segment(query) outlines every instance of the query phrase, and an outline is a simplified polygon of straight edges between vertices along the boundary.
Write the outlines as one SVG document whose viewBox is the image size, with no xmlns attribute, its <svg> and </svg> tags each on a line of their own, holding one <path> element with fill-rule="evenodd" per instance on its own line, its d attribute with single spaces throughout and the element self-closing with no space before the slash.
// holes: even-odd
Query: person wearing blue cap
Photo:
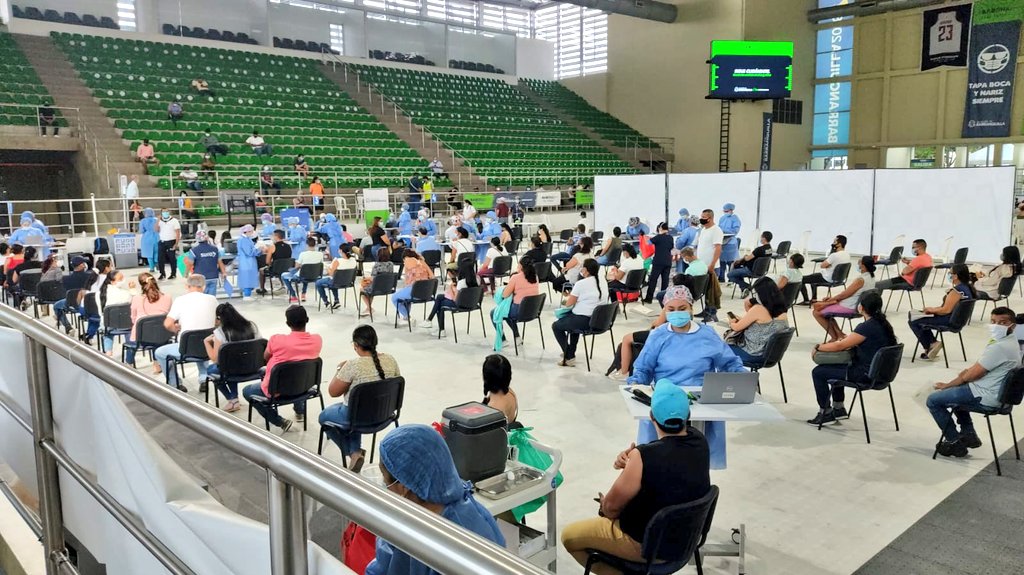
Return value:
<svg viewBox="0 0 1024 575">
<path fill-rule="evenodd" d="M 428 425 L 406 424 L 388 433 L 380 443 L 380 467 L 386 489 L 500 546 L 504 545 L 505 541 L 493 517 L 472 495 L 472 485 L 460 478 L 449 450 L 440 434 Z M 382 538 L 377 538 L 375 557 L 366 568 L 365 575 L 439 575 L 435 571 Z"/>
<path fill-rule="evenodd" d="M 685 273 L 689 264 L 683 258 L 681 254 L 682 250 L 688 247 L 692 249 L 696 248 L 699 232 L 701 228 L 699 216 L 691 216 L 686 218 L 686 227 L 682 229 L 676 238 L 674 247 L 677 253 L 676 266 L 676 273 Z M 680 218 L 680 223 L 683 223 L 684 219 Z"/>
<path fill-rule="evenodd" d="M 690 401 L 686 393 L 671 381 L 663 378 L 655 385 L 651 403 L 650 419 L 657 431 L 657 440 L 643 445 L 632 444 L 615 459 L 614 468 L 622 471 L 607 494 L 598 494 L 600 516 L 571 523 L 564 528 L 561 536 L 562 544 L 578 563 L 586 566 L 590 550 L 597 550 L 628 561 L 644 562 L 643 545 L 645 530 L 655 515 L 663 509 L 696 500 L 707 494 L 711 486 L 709 471 L 709 448 L 705 437 L 697 430 L 688 426 Z M 595 566 L 594 573 L 618 573 Z"/>
<path fill-rule="evenodd" d="M 723 244 L 718 271 L 718 276 L 721 282 L 725 280 L 725 273 L 739 257 L 739 243 L 738 236 L 741 226 L 740 218 L 734 214 L 735 206 L 733 203 L 727 203 L 723 205 L 723 214 L 719 220 L 718 225 L 725 236 L 729 236 Z"/>
<path fill-rule="evenodd" d="M 150 273 L 155 273 L 159 255 L 159 244 L 160 242 L 157 221 L 153 208 L 145 208 L 143 211 L 143 218 L 139 224 L 139 231 L 141 235 L 141 254 L 146 260 Z"/>
<path fill-rule="evenodd" d="M 401 236 L 411 236 L 413 232 L 413 220 L 412 215 L 409 210 L 409 205 L 405 203 L 401 205 L 401 206 L 397 224 L 398 230 L 398 234 Z"/>
<path fill-rule="evenodd" d="M 682 233 L 687 229 L 691 227 L 690 220 L 690 214 L 687 208 L 681 208 L 678 213 L 680 217 L 677 222 L 673 229 L 674 233 L 678 234 Z"/>
<path fill-rule="evenodd" d="M 287 240 L 292 247 L 292 253 L 296 256 L 304 251 L 306 245 L 307 233 L 306 228 L 300 225 L 300 218 L 292 216 L 288 220 Z"/>
</svg>

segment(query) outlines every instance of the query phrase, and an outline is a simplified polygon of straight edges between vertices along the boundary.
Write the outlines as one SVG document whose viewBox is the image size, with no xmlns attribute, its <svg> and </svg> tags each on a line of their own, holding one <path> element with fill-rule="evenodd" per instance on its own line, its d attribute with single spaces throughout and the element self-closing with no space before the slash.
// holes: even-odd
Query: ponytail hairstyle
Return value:
<svg viewBox="0 0 1024 575">
<path fill-rule="evenodd" d="M 590 254 L 594 248 L 593 239 L 589 236 L 585 236 L 579 240 L 578 245 L 579 249 L 578 253 L 586 254 Z"/>
<path fill-rule="evenodd" d="M 101 310 L 106 307 L 107 297 L 108 290 L 111 284 L 120 272 L 116 270 L 113 270 L 106 274 L 106 280 L 100 288 L 99 293 L 99 305 Z"/>
<path fill-rule="evenodd" d="M 42 262 L 41 273 L 45 273 L 54 267 L 58 265 L 57 261 L 58 262 L 56 253 L 52 253 Z"/>
<path fill-rule="evenodd" d="M 535 264 L 532 257 L 524 255 L 519 261 L 523 275 L 527 282 L 532 284 L 536 284 L 538 279 Z"/>
<path fill-rule="evenodd" d="M 156 280 L 153 275 L 147 272 L 139 274 L 138 279 L 142 293 L 150 303 L 156 303 L 162 295 L 162 293 Z"/>
<path fill-rule="evenodd" d="M 479 283 L 477 279 L 477 275 L 474 268 L 474 261 L 469 258 L 463 258 L 458 265 L 458 279 L 466 281 L 466 287 L 479 287 Z"/>
<path fill-rule="evenodd" d="M 950 271 L 958 280 L 960 284 L 967 286 L 971 295 L 970 299 L 977 299 L 977 293 L 971 281 L 971 275 L 968 268 L 965 264 L 955 264 L 951 267 Z"/>
<path fill-rule="evenodd" d="M 603 297 L 600 286 L 600 282 L 598 278 L 600 266 L 594 258 L 588 258 L 583 261 L 583 268 L 588 272 L 588 276 L 594 279 L 599 296 L 599 302 Z"/>
<path fill-rule="evenodd" d="M 386 379 L 385 373 L 381 364 L 377 350 L 378 340 L 377 334 L 373 327 L 368 325 L 360 325 L 354 329 L 352 339 L 353 343 L 363 350 L 370 353 L 376 369 L 381 380 Z"/>
<path fill-rule="evenodd" d="M 859 305 L 863 310 L 865 314 L 879 322 L 882 327 L 887 339 L 886 345 L 895 345 L 897 340 L 892 327 L 882 310 L 883 304 L 881 296 L 875 291 L 869 291 L 860 298 Z"/>
<path fill-rule="evenodd" d="M 501 253 L 504 254 L 505 252 L 503 247 L 501 244 L 499 237 L 495 236 L 490 239 L 490 244 Z"/>
</svg>

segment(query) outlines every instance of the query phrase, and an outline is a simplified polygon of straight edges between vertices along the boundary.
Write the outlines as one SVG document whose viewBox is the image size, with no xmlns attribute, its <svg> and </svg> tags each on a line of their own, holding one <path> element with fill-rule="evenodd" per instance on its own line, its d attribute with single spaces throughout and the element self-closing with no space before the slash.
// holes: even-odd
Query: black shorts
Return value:
<svg viewBox="0 0 1024 575">
<path fill-rule="evenodd" d="M 646 330 L 642 331 L 633 332 L 632 335 L 633 342 L 637 344 L 645 344 L 650 334 L 651 330 Z"/>
</svg>

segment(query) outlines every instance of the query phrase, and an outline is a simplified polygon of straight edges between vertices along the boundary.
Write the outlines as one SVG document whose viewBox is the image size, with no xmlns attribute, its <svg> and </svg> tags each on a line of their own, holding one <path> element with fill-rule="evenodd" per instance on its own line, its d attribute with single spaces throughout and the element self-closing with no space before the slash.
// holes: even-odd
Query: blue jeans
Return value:
<svg viewBox="0 0 1024 575">
<path fill-rule="evenodd" d="M 920 318 L 909 322 L 909 326 L 926 352 L 931 345 L 936 341 L 936 337 L 930 328 L 937 326 L 948 326 L 950 321 L 951 315 L 933 316 Z"/>
<path fill-rule="evenodd" d="M 926 400 L 926 405 L 936 423 L 941 430 L 947 441 L 953 442 L 959 439 L 961 435 L 975 432 L 970 412 L 962 408 L 980 405 L 981 397 L 975 397 L 968 384 L 957 386 L 932 392 Z M 959 433 L 953 423 L 954 414 L 960 427 Z"/>
<path fill-rule="evenodd" d="M 202 186 L 199 180 L 194 180 L 186 182 L 186 187 L 195 191 L 202 192 Z"/>
<path fill-rule="evenodd" d="M 734 353 L 744 364 L 751 363 L 757 363 L 761 361 L 763 356 L 756 356 L 749 353 L 742 348 L 736 345 L 730 344 L 729 347 Z"/>
<path fill-rule="evenodd" d="M 516 322 L 520 305 L 513 303 L 510 307 L 508 314 L 504 320 L 504 321 L 509 327 L 515 339 L 519 337 L 518 325 Z M 492 310 L 492 323 L 494 323 L 494 316 Z"/>
<path fill-rule="evenodd" d="M 749 268 L 743 267 L 739 267 L 728 272 L 728 277 L 729 281 L 740 286 L 744 290 L 748 290 L 752 289 L 750 284 L 744 280 L 753 276 L 752 272 Z"/>
<path fill-rule="evenodd" d="M 276 407 L 253 400 L 254 397 L 268 397 L 262 392 L 262 383 L 254 383 L 246 386 L 243 390 L 242 395 L 259 414 L 272 425 L 280 427 L 283 423 L 285 419 L 280 416 Z M 303 401 L 294 403 L 294 409 L 296 414 L 305 414 L 306 410 L 306 402 Z"/>
<path fill-rule="evenodd" d="M 236 383 L 227 384 L 223 383 L 216 383 L 216 389 L 228 400 L 237 400 L 238 396 L 238 384 Z M 210 363 L 207 367 L 207 377 L 211 379 L 219 379 L 220 375 L 220 371 L 218 365 L 214 363 Z"/>
<path fill-rule="evenodd" d="M 608 258 L 607 257 L 602 255 L 603 256 L 598 256 L 596 259 L 597 263 L 602 266 L 606 266 L 617 262 L 610 262 Z"/>
<path fill-rule="evenodd" d="M 445 317 L 444 310 L 457 309 L 457 306 L 454 300 L 449 299 L 443 294 L 439 294 L 435 296 L 433 308 L 428 317 L 428 321 L 432 321 L 436 316 L 437 318 L 438 330 L 445 330 Z"/>
<path fill-rule="evenodd" d="M 572 254 L 565 252 L 554 254 L 549 258 L 551 262 L 559 262 L 563 264 L 567 262 L 572 258 Z"/>
<path fill-rule="evenodd" d="M 68 330 L 72 329 L 70 323 L 66 318 L 67 300 L 61 300 L 53 304 L 53 309 L 55 318 L 58 324 Z"/>
<path fill-rule="evenodd" d="M 394 305 L 401 320 L 407 320 L 410 312 L 410 303 L 401 301 L 402 300 L 410 300 L 412 293 L 412 286 L 407 286 L 396 291 L 392 296 L 392 302 Z"/>
<path fill-rule="evenodd" d="M 329 289 L 333 295 L 333 300 L 335 304 L 339 303 L 339 293 L 337 288 L 333 287 L 333 278 L 325 277 L 316 281 L 315 284 L 316 289 L 320 296 L 321 300 L 325 303 L 329 301 L 327 294 L 327 290 Z"/>
<path fill-rule="evenodd" d="M 252 148 L 254 153 L 258 156 L 263 155 L 271 155 L 273 150 L 271 144 L 264 144 L 260 146 L 255 146 Z"/>
<path fill-rule="evenodd" d="M 294 298 L 298 297 L 295 284 L 302 283 L 302 293 L 304 297 L 308 289 L 308 283 L 299 277 L 299 271 L 295 271 L 289 271 L 281 274 L 281 279 L 287 288 L 290 297 Z"/>
<path fill-rule="evenodd" d="M 216 296 L 217 291 L 218 283 L 217 279 L 207 279 L 205 284 L 204 293 L 208 295 Z"/>
<path fill-rule="evenodd" d="M 179 382 L 176 369 L 167 367 L 167 361 L 170 357 L 175 359 L 179 358 L 179 343 L 170 343 L 157 348 L 154 353 L 155 359 L 160 367 L 164 371 L 168 385 L 177 386 Z M 197 362 L 199 372 L 198 377 L 199 381 L 204 381 L 207 377 L 207 371 L 208 361 Z"/>
<path fill-rule="evenodd" d="M 361 435 L 351 431 L 349 410 L 347 405 L 343 403 L 338 403 L 326 407 L 319 416 L 319 422 L 328 438 L 336 444 L 345 456 L 350 456 L 361 448 Z M 324 425 L 328 422 L 332 425 Z"/>
<path fill-rule="evenodd" d="M 575 359 L 577 348 L 581 332 L 589 328 L 590 322 L 590 316 L 577 315 L 571 312 L 558 319 L 552 325 L 552 330 L 566 360 Z"/>
</svg>

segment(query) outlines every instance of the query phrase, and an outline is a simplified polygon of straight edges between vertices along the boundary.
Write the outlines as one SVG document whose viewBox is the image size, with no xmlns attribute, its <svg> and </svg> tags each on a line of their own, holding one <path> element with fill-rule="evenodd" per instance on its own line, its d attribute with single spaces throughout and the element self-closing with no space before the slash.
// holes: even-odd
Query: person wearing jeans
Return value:
<svg viewBox="0 0 1024 575">
<path fill-rule="evenodd" d="M 517 343 L 522 344 L 517 322 L 521 302 L 527 297 L 539 295 L 539 286 L 534 262 L 530 256 L 524 255 L 519 261 L 519 270 L 509 278 L 508 283 L 504 288 L 502 294 L 504 298 L 512 297 L 513 301 L 504 320 L 509 327 Z"/>
<path fill-rule="evenodd" d="M 563 353 L 562 359 L 558 362 L 558 366 L 569 367 L 574 367 L 576 351 L 581 331 L 585 331 L 589 326 L 592 313 L 603 298 L 597 276 L 599 272 L 599 266 L 593 258 L 584 260 L 580 274 L 580 279 L 573 286 L 571 294 L 566 298 L 563 309 L 564 313 L 551 325 L 554 335 Z"/>
<path fill-rule="evenodd" d="M 306 239 L 307 249 L 303 250 L 295 261 L 295 267 L 291 270 L 281 274 L 281 279 L 288 291 L 290 298 L 290 303 L 298 303 L 299 299 L 296 287 L 296 284 L 302 283 L 302 301 L 305 301 L 308 288 L 310 282 L 302 279 L 300 276 L 301 269 L 303 265 L 323 264 L 323 254 L 316 249 L 316 238 L 310 237 Z"/>
<path fill-rule="evenodd" d="M 212 329 L 215 323 L 217 301 L 215 297 L 203 293 L 206 281 L 202 275 L 190 274 L 186 281 L 187 293 L 174 299 L 164 322 L 164 327 L 169 331 L 180 334 L 192 331 Z M 167 369 L 167 359 L 179 359 L 179 343 L 170 343 L 156 349 L 154 353 L 155 360 L 160 368 L 164 370 L 167 384 L 187 393 L 188 389 L 178 381 L 176 369 Z M 207 376 L 207 361 L 198 362 L 199 381 L 204 381 Z"/>
<path fill-rule="evenodd" d="M 971 285 L 969 269 L 963 264 L 954 264 L 949 275 L 953 287 L 945 293 L 941 307 L 925 307 L 922 311 L 929 315 L 909 321 L 909 326 L 922 347 L 922 353 L 919 359 L 930 360 L 936 358 L 941 351 L 942 345 L 935 335 L 932 329 L 949 326 L 953 310 L 960 301 L 965 300 L 975 299 L 977 294 Z"/>
<path fill-rule="evenodd" d="M 934 420 L 942 432 L 942 439 L 936 446 L 937 453 L 944 456 L 965 457 L 970 449 L 979 447 L 983 444 L 975 431 L 968 408 L 996 409 L 1001 405 L 1000 398 L 1004 381 L 1008 373 L 1021 365 L 1019 344 L 1014 334 L 1016 313 L 1007 307 L 998 307 L 992 310 L 988 327 L 991 338 L 980 359 L 948 382 L 939 382 L 934 385 L 935 391 L 928 396 L 926 404 Z M 954 416 L 960 430 L 954 423 Z"/>
<path fill-rule="evenodd" d="M 410 315 L 410 301 L 414 284 L 419 281 L 429 280 L 434 278 L 433 270 L 427 265 L 420 254 L 411 249 L 404 249 L 403 253 L 404 277 L 405 286 L 395 292 L 391 297 L 401 321 L 412 321 Z"/>
</svg>

